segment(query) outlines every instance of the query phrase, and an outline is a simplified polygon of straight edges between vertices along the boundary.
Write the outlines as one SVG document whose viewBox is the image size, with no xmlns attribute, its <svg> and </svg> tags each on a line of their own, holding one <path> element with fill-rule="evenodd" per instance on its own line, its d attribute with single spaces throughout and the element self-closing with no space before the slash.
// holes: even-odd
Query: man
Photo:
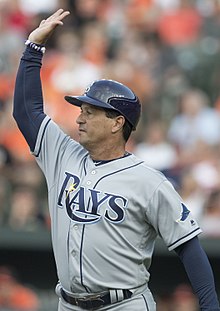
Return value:
<svg viewBox="0 0 220 311">
<path fill-rule="evenodd" d="M 197 236 L 201 231 L 198 225 L 172 186 L 162 174 L 149 168 L 142 161 L 126 151 L 125 146 L 130 134 L 136 127 L 140 114 L 140 104 L 136 95 L 127 87 L 117 82 L 109 80 L 97 80 L 87 88 L 83 96 L 66 96 L 65 99 L 72 104 L 80 107 L 81 111 L 77 120 L 79 137 L 79 143 L 67 136 L 43 111 L 43 101 L 41 89 L 40 72 L 41 62 L 45 42 L 55 29 L 69 13 L 60 9 L 47 19 L 41 22 L 40 26 L 31 33 L 26 43 L 27 47 L 22 57 L 17 76 L 14 100 L 14 116 L 18 124 L 47 180 L 49 199 L 49 206 L 52 224 L 52 240 L 59 281 L 56 290 L 59 297 L 59 311 L 75 310 L 152 311 L 156 309 L 154 300 L 148 288 L 149 274 L 148 270 L 150 265 L 156 236 L 161 236 L 170 250 L 174 249 L 182 261 L 199 300 L 201 310 L 220 311 L 216 294 L 212 272 L 206 256 L 200 246 Z"/>
</svg>

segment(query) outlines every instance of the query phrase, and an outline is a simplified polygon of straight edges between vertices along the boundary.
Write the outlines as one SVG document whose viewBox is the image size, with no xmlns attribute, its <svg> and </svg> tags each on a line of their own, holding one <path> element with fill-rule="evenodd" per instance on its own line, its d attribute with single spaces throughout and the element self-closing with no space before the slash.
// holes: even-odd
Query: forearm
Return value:
<svg viewBox="0 0 220 311">
<path fill-rule="evenodd" d="M 180 246 L 175 250 L 178 255 L 183 263 L 184 266 L 194 291 L 198 298 L 201 311 L 220 311 L 219 304 L 215 288 L 213 273 L 210 264 L 206 255 L 199 242 L 198 238 L 196 237 Z"/>
<path fill-rule="evenodd" d="M 27 46 L 20 63 L 15 86 L 13 115 L 20 129 L 29 145 L 31 150 L 34 151 L 34 149 L 40 125 L 45 117 L 46 116 L 43 111 L 43 101 L 41 84 L 40 75 L 41 61 L 43 53 L 42 47 L 35 46 L 41 44 L 45 44 L 47 40 L 54 31 L 56 27 L 63 24 L 63 19 L 71 12 L 60 9 L 45 20 L 42 20 L 39 26 L 31 32 L 28 38 L 31 46 Z M 39 51 L 34 49 L 36 48 L 41 50 Z"/>
<path fill-rule="evenodd" d="M 21 60 L 17 75 L 15 86 L 14 99 L 14 104 L 13 115 L 17 123 L 19 128 L 24 136 L 32 151 L 33 151 L 35 145 L 38 132 L 40 125 L 45 116 L 46 116 L 43 111 L 43 100 L 41 83 L 40 76 L 41 63 L 42 57 L 42 53 L 34 50 L 33 48 L 27 47 L 25 51 Z"/>
</svg>

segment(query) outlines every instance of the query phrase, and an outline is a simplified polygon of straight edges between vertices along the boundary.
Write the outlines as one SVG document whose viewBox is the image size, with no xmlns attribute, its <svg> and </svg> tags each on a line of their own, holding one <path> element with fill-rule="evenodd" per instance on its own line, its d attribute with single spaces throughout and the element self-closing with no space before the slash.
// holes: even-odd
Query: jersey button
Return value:
<svg viewBox="0 0 220 311">
<path fill-rule="evenodd" d="M 78 230 L 78 225 L 75 225 L 73 226 L 75 230 Z"/>
<path fill-rule="evenodd" d="M 94 170 L 90 173 L 93 175 L 97 174 L 96 173 L 96 170 Z"/>
<path fill-rule="evenodd" d="M 91 185 L 91 181 L 87 181 L 86 185 L 87 183 L 87 185 Z"/>
<path fill-rule="evenodd" d="M 74 249 L 71 253 L 74 258 L 76 255 L 76 251 Z"/>
<path fill-rule="evenodd" d="M 77 278 L 75 276 L 73 279 L 72 277 L 72 282 L 78 284 Z M 74 288 L 72 291 L 74 292 Z M 72 286 L 72 288 L 73 288 L 73 287 Z"/>
</svg>

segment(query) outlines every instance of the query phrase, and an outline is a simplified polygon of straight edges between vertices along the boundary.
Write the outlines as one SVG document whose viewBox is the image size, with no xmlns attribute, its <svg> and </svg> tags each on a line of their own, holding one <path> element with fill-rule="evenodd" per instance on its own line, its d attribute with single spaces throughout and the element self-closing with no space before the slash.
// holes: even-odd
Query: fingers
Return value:
<svg viewBox="0 0 220 311">
<path fill-rule="evenodd" d="M 45 44 L 45 43 L 50 36 L 54 31 L 58 25 L 63 25 L 63 24 L 62 20 L 68 15 L 71 13 L 69 11 L 65 11 L 62 9 L 60 9 L 46 19 L 42 20 L 40 24 L 29 36 L 29 40 L 35 43 L 40 44 Z"/>
<path fill-rule="evenodd" d="M 47 18 L 47 21 L 60 21 L 68 15 L 71 13 L 69 11 L 65 11 L 62 9 L 58 9 L 56 12 Z"/>
<path fill-rule="evenodd" d="M 62 9 L 57 10 L 54 14 L 53 14 L 46 19 L 47 20 L 42 20 L 40 24 L 40 27 L 45 26 L 50 24 L 53 25 L 63 25 L 63 24 L 62 20 L 68 15 L 71 13 L 69 11 L 65 11 Z"/>
<path fill-rule="evenodd" d="M 62 14 L 64 10 L 62 9 L 58 9 L 58 10 L 47 18 L 48 21 L 57 17 L 61 14 Z"/>
<path fill-rule="evenodd" d="M 60 15 L 60 19 L 62 19 L 69 15 L 71 13 L 69 11 L 65 11 Z"/>
<path fill-rule="evenodd" d="M 40 26 L 44 25 L 44 24 L 46 21 L 47 20 L 42 20 L 40 24 Z"/>
</svg>

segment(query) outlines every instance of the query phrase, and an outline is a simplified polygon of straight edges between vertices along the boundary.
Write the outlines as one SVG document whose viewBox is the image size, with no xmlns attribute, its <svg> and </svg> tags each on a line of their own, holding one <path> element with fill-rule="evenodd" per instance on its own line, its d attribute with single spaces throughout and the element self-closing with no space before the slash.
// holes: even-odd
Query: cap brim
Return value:
<svg viewBox="0 0 220 311">
<path fill-rule="evenodd" d="M 107 104 L 92 98 L 87 96 L 71 96 L 69 95 L 64 97 L 66 101 L 73 105 L 80 107 L 84 103 L 92 104 L 91 105 L 103 108 L 117 110 L 114 107 L 109 104 Z"/>
<path fill-rule="evenodd" d="M 80 106 L 84 103 L 90 104 L 97 107 L 114 110 L 119 112 L 119 113 L 125 117 L 131 125 L 133 130 L 137 129 L 136 128 L 136 126 L 132 125 L 132 121 L 131 123 L 130 120 L 124 116 L 124 115 L 122 112 L 111 105 L 107 103 L 104 103 L 95 99 L 92 98 L 84 95 L 80 96 L 74 96 L 68 95 L 64 97 L 66 101 L 73 105 L 77 106 L 78 107 L 82 107 Z"/>
</svg>

